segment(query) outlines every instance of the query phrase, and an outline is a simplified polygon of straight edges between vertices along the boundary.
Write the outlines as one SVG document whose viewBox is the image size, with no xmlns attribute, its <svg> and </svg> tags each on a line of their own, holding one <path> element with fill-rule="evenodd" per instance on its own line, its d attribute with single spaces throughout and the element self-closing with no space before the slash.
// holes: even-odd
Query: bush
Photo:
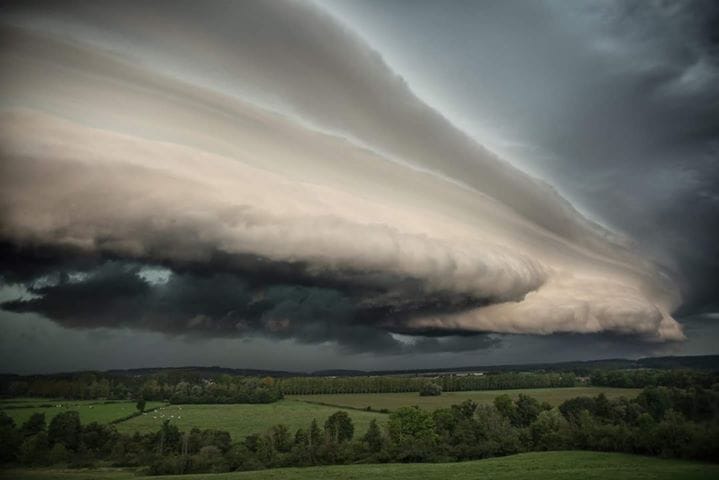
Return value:
<svg viewBox="0 0 719 480">
<path fill-rule="evenodd" d="M 442 394 L 442 390 L 441 386 L 435 383 L 431 382 L 427 382 L 420 387 L 419 394 L 421 396 L 438 396 Z"/>
<path fill-rule="evenodd" d="M 49 453 L 49 460 L 50 464 L 56 465 L 61 464 L 66 464 L 70 461 L 71 457 L 70 453 L 65 446 L 61 443 L 56 443 L 52 448 Z"/>
<path fill-rule="evenodd" d="M 43 465 L 47 464 L 48 451 L 49 451 L 48 437 L 45 432 L 41 432 L 28 438 L 26 438 L 20 446 L 19 457 L 20 462 L 27 465 Z"/>
</svg>

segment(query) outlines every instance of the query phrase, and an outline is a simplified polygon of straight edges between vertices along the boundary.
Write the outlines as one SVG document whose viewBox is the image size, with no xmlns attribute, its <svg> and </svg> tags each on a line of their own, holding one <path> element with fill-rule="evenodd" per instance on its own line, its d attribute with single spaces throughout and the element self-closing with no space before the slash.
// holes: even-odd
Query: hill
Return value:
<svg viewBox="0 0 719 480">
<path fill-rule="evenodd" d="M 0 374 L 0 381 L 8 381 L 20 378 L 70 378 L 85 373 L 91 373 L 121 377 L 142 377 L 160 374 L 179 375 L 192 375 L 200 377 L 210 377 L 222 374 L 237 376 L 262 377 L 273 377 L 277 378 L 306 376 L 315 377 L 338 376 L 383 376 L 387 375 L 408 376 L 428 376 L 442 374 L 481 372 L 562 371 L 588 372 L 600 369 L 689 369 L 713 371 L 719 371 L 719 355 L 703 355 L 701 356 L 677 356 L 649 357 L 637 359 L 609 359 L 546 363 L 465 366 L 455 367 L 400 370 L 350 370 L 342 369 L 322 370 L 310 372 L 296 371 L 231 368 L 216 366 L 153 367 L 133 369 L 117 369 L 102 371 L 68 372 L 48 374 L 20 375 L 10 373 Z"/>
<path fill-rule="evenodd" d="M 719 465 L 612 453 L 567 451 L 553 452 L 529 453 L 469 462 L 433 464 L 382 464 L 273 469 L 247 472 L 169 476 L 137 477 L 131 470 L 78 470 L 32 469 L 0 471 L 0 478 L 11 478 L 17 480 L 194 480 L 267 480 L 281 478 L 287 480 L 329 480 L 341 479 L 352 480 L 379 478 L 391 480 L 444 480 L 448 478 L 459 480 L 474 480 L 478 478 L 491 478 L 495 480 L 567 480 L 580 478 L 584 480 L 667 480 L 672 479 L 699 480 L 719 478 Z"/>
</svg>

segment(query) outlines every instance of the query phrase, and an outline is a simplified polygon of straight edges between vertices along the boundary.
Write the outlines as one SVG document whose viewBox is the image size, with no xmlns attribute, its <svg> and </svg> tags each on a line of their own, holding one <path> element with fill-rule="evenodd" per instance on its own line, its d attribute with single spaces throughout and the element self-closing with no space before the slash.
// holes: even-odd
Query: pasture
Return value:
<svg viewBox="0 0 719 480">
<path fill-rule="evenodd" d="M 123 401 L 105 403 L 98 401 L 52 400 L 45 399 L 28 401 L 24 399 L 16 403 L 6 402 L 0 403 L 0 411 L 3 411 L 15 421 L 16 425 L 20 425 L 30 418 L 33 413 L 44 413 L 47 423 L 57 414 L 70 410 L 78 411 L 83 425 L 93 422 L 104 424 L 124 418 L 136 412 L 136 403 Z M 147 402 L 146 410 L 154 409 L 165 404 L 161 402 Z"/>
<path fill-rule="evenodd" d="M 143 433 L 157 431 L 164 420 L 168 419 L 182 430 L 188 430 L 193 428 L 225 430 L 230 433 L 234 441 L 240 441 L 247 435 L 264 432 L 274 425 L 281 423 L 287 425 L 293 433 L 297 428 L 307 428 L 313 419 L 317 420 L 321 428 L 326 418 L 341 408 L 318 405 L 290 399 L 286 399 L 278 402 L 267 404 L 257 404 L 169 405 L 120 423 L 116 425 L 120 432 L 131 433 L 138 431 Z M 372 419 L 376 419 L 381 424 L 385 423 L 388 416 L 374 412 L 364 412 L 353 410 L 346 410 L 354 422 L 356 436 L 364 435 Z"/>
<path fill-rule="evenodd" d="M 550 388 L 449 392 L 444 392 L 439 396 L 431 396 L 421 397 L 417 392 L 398 393 L 340 394 L 322 394 L 287 396 L 290 398 L 313 403 L 349 408 L 364 409 L 368 407 L 377 411 L 384 409 L 391 411 L 403 406 L 410 406 L 414 405 L 431 410 L 447 407 L 471 399 L 479 404 L 491 404 L 497 396 L 505 394 L 515 398 L 521 393 L 535 398 L 541 402 L 548 402 L 551 406 L 556 406 L 569 399 L 580 396 L 595 396 L 603 393 L 609 398 L 625 397 L 632 398 L 639 394 L 640 389 L 600 387 L 572 387 L 570 388 Z"/>
<path fill-rule="evenodd" d="M 719 465 L 687 461 L 673 460 L 614 453 L 567 451 L 563 452 L 535 452 L 469 462 L 430 464 L 377 464 L 274 469 L 246 472 L 173 476 L 137 477 L 133 471 L 117 469 L 101 470 L 23 469 L 0 471 L 0 478 L 11 478 L 17 480 L 151 480 L 266 480 L 275 479 L 298 480 L 354 480 L 378 478 L 393 480 L 474 480 L 480 478 L 490 478 L 494 480 L 572 480 L 579 478 L 586 480 L 667 480 L 671 479 L 704 480 L 719 478 Z"/>
</svg>

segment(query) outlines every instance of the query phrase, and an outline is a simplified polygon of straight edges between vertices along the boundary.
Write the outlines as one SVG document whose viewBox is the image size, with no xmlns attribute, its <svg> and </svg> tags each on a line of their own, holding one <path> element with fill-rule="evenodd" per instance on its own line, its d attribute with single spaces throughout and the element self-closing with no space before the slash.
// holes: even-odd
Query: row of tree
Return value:
<svg viewBox="0 0 719 480">
<path fill-rule="evenodd" d="M 0 461 L 36 465 L 54 464 L 85 467 L 100 461 L 117 466 L 142 467 L 150 474 L 177 474 L 195 472 L 217 472 L 291 466 L 383 462 L 443 462 L 485 458 L 529 451 L 576 449 L 611 451 L 715 461 L 719 458 L 719 389 L 650 387 L 634 399 L 609 399 L 605 396 L 573 398 L 554 408 L 526 395 L 513 399 L 506 395 L 497 397 L 492 405 L 479 406 L 471 400 L 432 412 L 413 407 L 403 407 L 391 413 L 384 427 L 373 421 L 363 435 L 357 436 L 350 416 L 344 411 L 335 412 L 321 426 L 316 420 L 292 433 L 283 423 L 234 443 L 228 432 L 195 429 L 184 433 L 167 420 L 155 434 L 120 435 L 114 427 L 95 423 L 82 426 L 76 412 L 60 413 L 46 427 L 44 415 L 36 414 L 21 426 L 15 426 L 11 418 L 0 412 Z"/>
<path fill-rule="evenodd" d="M 105 374 L 84 374 L 61 377 L 47 377 L 43 376 L 7 379 L 0 382 L 0 394 L 14 397 L 21 396 L 72 399 L 128 399 L 142 397 L 148 400 L 169 401 L 175 403 L 267 403 L 281 399 L 283 394 L 391 393 L 400 392 L 419 392 L 429 379 L 444 391 L 495 390 L 509 389 L 573 387 L 587 379 L 578 380 L 573 372 L 496 372 L 440 375 L 432 377 L 414 376 L 393 376 L 303 377 L 273 378 L 243 377 L 226 374 L 200 375 L 191 371 L 172 371 L 139 376 L 116 376 Z M 719 381 L 719 374 L 715 373 L 685 370 L 663 370 L 638 369 L 634 370 L 597 370 L 588 378 L 592 385 L 600 386 L 642 388 L 650 386 L 666 386 L 682 388 L 697 386 L 708 388 Z"/>
<path fill-rule="evenodd" d="M 420 392 L 427 384 L 428 378 L 417 376 L 355 376 L 351 377 L 294 377 L 278 379 L 279 388 L 286 394 L 327 394 Z M 464 375 L 443 375 L 432 378 L 432 382 L 440 387 L 442 391 L 500 390 L 507 389 L 571 387 L 577 384 L 576 376 L 572 373 L 524 373 L 512 372 L 507 373 L 472 374 Z"/>
<path fill-rule="evenodd" d="M 11 397 L 21 397 L 25 396 L 51 398 L 92 400 L 96 399 L 119 400 L 142 398 L 146 400 L 165 401 L 176 403 L 202 403 L 206 404 L 225 403 L 270 403 L 282 399 L 283 394 L 274 378 L 241 377 L 223 374 L 210 377 L 203 377 L 195 375 L 153 375 L 145 377 L 112 377 L 106 378 L 93 374 L 84 374 L 67 378 L 37 377 L 21 380 L 14 380 L 5 384 L 2 392 Z"/>
<path fill-rule="evenodd" d="M 719 373 L 709 371 L 687 370 L 678 369 L 672 370 L 644 369 L 624 369 L 620 370 L 597 370 L 592 372 L 590 376 L 591 385 L 624 388 L 643 388 L 653 386 L 663 386 L 681 388 L 688 388 L 696 385 L 707 389 L 719 382 Z"/>
</svg>

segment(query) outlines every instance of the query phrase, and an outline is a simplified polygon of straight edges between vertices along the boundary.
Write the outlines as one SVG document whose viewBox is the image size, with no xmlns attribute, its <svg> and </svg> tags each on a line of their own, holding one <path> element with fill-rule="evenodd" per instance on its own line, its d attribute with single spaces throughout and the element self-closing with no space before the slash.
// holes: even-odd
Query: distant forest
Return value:
<svg viewBox="0 0 719 480">
<path fill-rule="evenodd" d="M 640 388 L 661 386 L 683 388 L 694 386 L 709 388 L 719 382 L 719 372 L 704 370 L 642 369 L 612 370 L 602 369 L 560 372 L 552 371 L 462 373 L 427 375 L 340 376 L 262 377 L 233 376 L 225 373 L 217 374 L 189 369 L 173 369 L 154 371 L 145 375 L 118 375 L 110 373 L 88 373 L 23 377 L 7 376 L 0 379 L 0 395 L 14 397 L 23 396 L 66 399 L 155 400 L 176 403 L 269 403 L 282 399 L 285 394 L 389 393 L 404 392 L 420 392 L 429 381 L 445 391 L 498 390 L 532 388 L 558 388 L 585 385 L 627 388 Z"/>
</svg>

